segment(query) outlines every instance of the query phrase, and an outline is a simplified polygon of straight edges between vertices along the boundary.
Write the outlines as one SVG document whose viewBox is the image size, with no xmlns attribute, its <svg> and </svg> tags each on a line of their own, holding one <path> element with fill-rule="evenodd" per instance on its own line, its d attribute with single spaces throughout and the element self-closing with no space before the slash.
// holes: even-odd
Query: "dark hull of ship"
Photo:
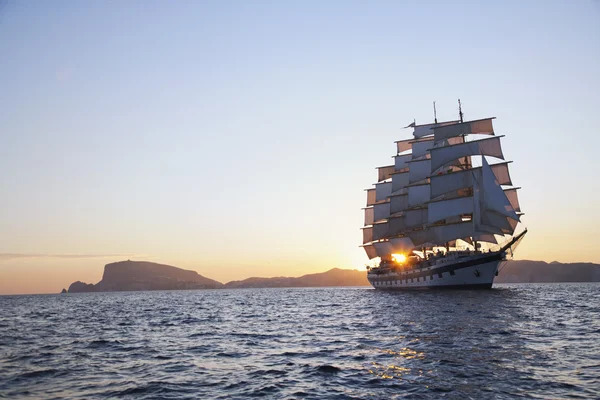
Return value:
<svg viewBox="0 0 600 400">
<path fill-rule="evenodd" d="M 372 270 L 368 275 L 368 280 L 374 288 L 382 290 L 433 289 L 491 289 L 500 264 L 504 259 L 504 251 L 491 253 L 478 254 L 457 258 L 440 258 L 432 265 L 407 271 L 397 270 L 391 270 L 384 273 L 377 273 Z"/>
</svg>

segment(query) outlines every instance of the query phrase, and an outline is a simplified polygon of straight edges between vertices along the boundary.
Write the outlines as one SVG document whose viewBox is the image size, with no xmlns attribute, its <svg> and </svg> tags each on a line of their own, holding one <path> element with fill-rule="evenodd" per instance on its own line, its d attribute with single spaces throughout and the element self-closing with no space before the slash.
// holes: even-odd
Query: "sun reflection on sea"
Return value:
<svg viewBox="0 0 600 400">
<path fill-rule="evenodd" d="M 425 375 L 422 369 L 414 370 L 407 366 L 401 365 L 408 361 L 415 359 L 420 360 L 425 358 L 425 353 L 414 350 L 407 347 L 404 347 L 399 350 L 383 349 L 379 349 L 379 352 L 393 356 L 396 362 L 389 364 L 380 363 L 372 361 L 368 369 L 369 373 L 383 379 L 388 379 L 407 380 L 411 381 L 423 376 Z"/>
</svg>

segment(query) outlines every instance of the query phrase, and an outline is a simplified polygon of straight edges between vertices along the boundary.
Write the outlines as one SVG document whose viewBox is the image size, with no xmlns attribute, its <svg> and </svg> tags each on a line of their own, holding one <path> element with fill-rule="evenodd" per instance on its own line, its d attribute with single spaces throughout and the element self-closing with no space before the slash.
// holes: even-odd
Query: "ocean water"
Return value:
<svg viewBox="0 0 600 400">
<path fill-rule="evenodd" d="M 600 398 L 600 284 L 499 285 L 492 291 L 421 291 L 392 293 L 363 288 L 260 289 L 105 293 L 0 297 L 0 398 L 66 398 L 70 399 L 115 398 L 182 399 L 187 398 L 228 399 L 257 397 L 329 399 L 416 398 Z"/>
</svg>

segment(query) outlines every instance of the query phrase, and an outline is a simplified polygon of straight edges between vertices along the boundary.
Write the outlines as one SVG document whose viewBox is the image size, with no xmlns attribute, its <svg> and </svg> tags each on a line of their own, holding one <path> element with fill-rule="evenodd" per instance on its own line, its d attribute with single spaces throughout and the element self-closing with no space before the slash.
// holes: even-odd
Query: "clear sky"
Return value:
<svg viewBox="0 0 600 400">
<path fill-rule="evenodd" d="M 580 0 L 550 1 L 281 1 L 121 1 L 0 1 L 0 294 L 56 292 L 76 280 L 99 282 L 104 264 L 129 258 L 172 264 L 224 282 L 254 276 L 296 276 L 333 268 L 363 268 L 368 259 L 360 247 L 366 189 L 376 180 L 376 166 L 389 165 L 395 152 L 394 141 L 409 137 L 410 131 L 399 129 L 414 120 L 422 124 L 432 120 L 431 102 L 436 99 L 439 119 L 455 119 L 459 96 L 467 119 L 495 116 L 496 134 L 504 134 L 504 155 L 511 161 L 512 182 L 521 187 L 520 199 L 529 233 L 518 250 L 517 259 L 600 262 L 597 234 L 600 224 L 599 200 L 600 98 L 600 2 Z"/>
</svg>

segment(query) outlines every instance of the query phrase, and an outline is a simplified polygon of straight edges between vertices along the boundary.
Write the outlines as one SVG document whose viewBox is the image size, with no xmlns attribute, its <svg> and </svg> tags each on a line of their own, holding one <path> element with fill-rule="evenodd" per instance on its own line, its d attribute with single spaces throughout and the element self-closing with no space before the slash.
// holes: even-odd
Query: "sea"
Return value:
<svg viewBox="0 0 600 400">
<path fill-rule="evenodd" d="M 529 284 L 497 285 L 491 290 L 385 292 L 367 288 L 297 288 L 130 292 L 0 296 L 0 398 L 13 399 L 236 399 L 257 398 L 290 399 L 469 399 L 558 398 L 600 399 L 600 284 Z"/>
</svg>

